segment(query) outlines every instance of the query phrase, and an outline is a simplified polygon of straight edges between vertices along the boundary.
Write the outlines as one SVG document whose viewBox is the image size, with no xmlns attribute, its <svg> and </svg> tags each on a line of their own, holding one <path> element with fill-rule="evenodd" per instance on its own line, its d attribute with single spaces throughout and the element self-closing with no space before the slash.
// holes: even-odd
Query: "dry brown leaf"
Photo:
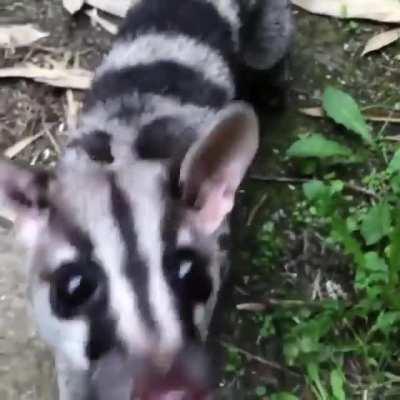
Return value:
<svg viewBox="0 0 400 400">
<path fill-rule="evenodd" d="M 44 83 L 51 86 L 85 90 L 89 88 L 93 76 L 92 72 L 80 68 L 66 69 L 55 69 L 43 68 L 30 64 L 7 68 L 0 68 L 0 78 L 12 78 L 14 77 L 32 79 L 38 82 Z"/>
<path fill-rule="evenodd" d="M 117 0 L 119 1 L 111 0 L 85 0 L 85 2 L 91 6 L 111 14 L 120 17 L 124 17 L 131 6 L 132 5 L 141 0 Z M 163 0 L 166 1 L 168 0 Z"/>
<path fill-rule="evenodd" d="M 321 107 L 309 107 L 307 108 L 301 108 L 298 110 L 301 114 L 312 117 L 321 118 L 325 117 L 326 115 Z"/>
<path fill-rule="evenodd" d="M 71 14 L 73 14 L 79 11 L 83 6 L 85 2 L 85 0 L 63 0 L 63 5 L 66 10 Z"/>
<path fill-rule="evenodd" d="M 291 0 L 292 3 L 312 13 L 331 16 L 339 18 L 364 19 L 368 19 L 376 21 L 391 23 L 400 23 L 400 2 L 397 0 Z"/>
<path fill-rule="evenodd" d="M 63 5 L 72 15 L 81 9 L 85 3 L 95 8 L 121 18 L 125 16 L 131 6 L 137 3 L 142 0 L 79 0 L 63 0 Z"/>
<path fill-rule="evenodd" d="M 108 32 L 114 35 L 118 32 L 118 27 L 114 24 L 106 19 L 98 15 L 97 9 L 94 8 L 85 12 L 89 17 L 91 21 L 94 26 L 98 24 L 99 25 Z"/>
<path fill-rule="evenodd" d="M 23 47 L 28 46 L 37 41 L 48 36 L 49 33 L 38 30 L 34 25 L 30 24 L 17 24 L 15 25 L 6 25 L 0 26 L 0 47 L 11 48 Z"/>
<path fill-rule="evenodd" d="M 261 303 L 241 303 L 243 304 L 238 304 L 236 307 L 237 310 L 242 311 L 251 311 L 258 312 L 265 311 L 266 307 L 266 305 Z"/>
<path fill-rule="evenodd" d="M 19 141 L 5 150 L 3 155 L 7 158 L 12 159 L 15 157 L 34 142 L 38 139 L 43 136 L 43 133 L 40 133 L 33 136 L 27 137 Z"/>
<path fill-rule="evenodd" d="M 396 28 L 388 31 L 383 32 L 372 37 L 367 43 L 362 53 L 362 56 L 372 52 L 376 51 L 385 47 L 396 41 L 400 38 L 400 28 Z"/>
<path fill-rule="evenodd" d="M 322 118 L 326 117 L 326 115 L 324 111 L 321 107 L 310 107 L 308 108 L 302 108 L 298 109 L 299 112 L 304 115 L 317 118 Z M 400 118 L 396 117 L 386 116 L 380 116 L 364 114 L 364 118 L 369 121 L 374 122 L 383 122 L 396 123 L 396 124 L 400 123 Z"/>
</svg>

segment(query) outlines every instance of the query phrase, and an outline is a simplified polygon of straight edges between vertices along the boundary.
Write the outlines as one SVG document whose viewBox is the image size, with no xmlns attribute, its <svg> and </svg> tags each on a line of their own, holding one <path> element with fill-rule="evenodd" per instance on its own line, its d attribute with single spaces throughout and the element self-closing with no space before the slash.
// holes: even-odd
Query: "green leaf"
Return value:
<svg viewBox="0 0 400 400">
<path fill-rule="evenodd" d="M 342 91 L 332 87 L 328 87 L 325 91 L 323 97 L 323 107 L 329 117 L 333 119 L 336 123 L 344 126 L 349 130 L 359 135 L 363 140 L 369 144 L 373 142 L 369 127 L 366 122 L 361 112 L 359 107 L 353 98 L 348 94 Z"/>
<path fill-rule="evenodd" d="M 352 255 L 357 265 L 361 268 L 363 268 L 365 263 L 364 253 L 363 252 L 360 244 L 356 238 L 352 234 L 347 225 L 345 220 L 338 215 L 334 215 L 332 219 L 332 236 L 339 242 L 344 246 L 346 253 Z"/>
<path fill-rule="evenodd" d="M 399 174 L 395 174 L 391 177 L 390 182 L 390 184 L 391 188 L 395 195 L 399 195 L 400 193 L 400 176 Z"/>
<path fill-rule="evenodd" d="M 395 153 L 393 157 L 388 166 L 388 172 L 393 173 L 399 172 L 400 170 L 400 149 L 398 149 Z"/>
<path fill-rule="evenodd" d="M 314 352 L 319 350 L 318 342 L 315 337 L 309 336 L 302 336 L 299 340 L 299 347 L 302 353 L 309 353 Z"/>
<path fill-rule="evenodd" d="M 267 394 L 267 390 L 265 386 L 258 386 L 255 391 L 255 392 L 258 397 L 262 397 L 266 395 Z"/>
<path fill-rule="evenodd" d="M 281 392 L 279 393 L 278 393 L 271 395 L 270 399 L 273 400 L 298 400 L 298 397 L 294 395 L 287 392 Z"/>
<path fill-rule="evenodd" d="M 349 232 L 353 232 L 357 231 L 359 226 L 358 224 L 358 220 L 357 218 L 353 216 L 349 216 L 346 220 L 346 222 L 347 228 Z"/>
<path fill-rule="evenodd" d="M 263 324 L 259 332 L 259 336 L 265 338 L 267 338 L 275 334 L 275 329 L 273 324 L 273 320 L 272 316 L 266 316 L 264 319 Z"/>
<path fill-rule="evenodd" d="M 398 324 L 400 320 L 400 312 L 381 312 L 376 322 L 370 331 L 374 331 L 378 330 L 382 332 L 382 333 L 386 335 L 390 333 L 393 329 L 393 325 Z"/>
<path fill-rule="evenodd" d="M 330 382 L 332 390 L 332 392 L 335 398 L 335 400 L 345 400 L 346 396 L 344 390 L 344 378 L 343 373 L 340 369 L 336 369 L 331 372 L 330 377 Z"/>
<path fill-rule="evenodd" d="M 395 213 L 395 226 L 390 236 L 389 264 L 390 268 L 390 272 L 389 281 L 392 288 L 393 288 L 397 285 L 399 281 L 400 251 L 400 210 L 396 208 Z"/>
<path fill-rule="evenodd" d="M 375 272 L 388 272 L 388 267 L 384 259 L 380 257 L 379 257 L 378 253 L 374 252 L 369 252 L 365 254 L 365 267 L 368 271 Z"/>
<path fill-rule="evenodd" d="M 322 383 L 319 374 L 319 368 L 317 364 L 311 362 L 307 364 L 307 374 L 309 379 L 316 389 L 319 395 L 322 400 L 328 400 L 328 396 L 327 392 Z"/>
<path fill-rule="evenodd" d="M 335 209 L 337 205 L 337 197 L 336 195 L 340 189 L 338 184 L 333 183 L 329 186 L 318 180 L 314 180 L 303 184 L 303 189 L 305 196 L 309 201 L 314 204 L 316 213 L 320 216 L 329 216 Z M 338 180 L 333 182 L 339 182 Z"/>
<path fill-rule="evenodd" d="M 287 156 L 294 158 L 321 158 L 319 159 L 337 157 L 352 157 L 352 151 L 347 147 L 340 144 L 339 143 L 325 138 L 319 134 L 309 134 L 311 135 L 303 136 L 291 145 L 287 152 Z"/>
<path fill-rule="evenodd" d="M 312 201 L 316 199 L 326 195 L 328 192 L 328 188 L 323 182 L 316 180 L 312 180 L 312 181 L 304 183 L 303 186 L 303 190 L 306 197 L 309 201 Z"/>
<path fill-rule="evenodd" d="M 283 352 L 288 365 L 291 366 L 293 365 L 300 353 L 300 350 L 297 342 L 293 341 L 290 341 L 285 343 Z"/>
<path fill-rule="evenodd" d="M 367 245 L 371 245 L 376 243 L 380 241 L 383 237 L 387 236 L 390 232 L 391 224 L 391 220 L 390 209 L 388 203 L 382 202 L 369 209 L 367 213 L 363 218 L 361 226 L 361 232 L 364 238 Z"/>
<path fill-rule="evenodd" d="M 344 182 L 340 180 L 333 180 L 331 183 L 330 189 L 332 194 L 336 193 L 340 193 L 343 191 L 344 187 Z"/>
</svg>

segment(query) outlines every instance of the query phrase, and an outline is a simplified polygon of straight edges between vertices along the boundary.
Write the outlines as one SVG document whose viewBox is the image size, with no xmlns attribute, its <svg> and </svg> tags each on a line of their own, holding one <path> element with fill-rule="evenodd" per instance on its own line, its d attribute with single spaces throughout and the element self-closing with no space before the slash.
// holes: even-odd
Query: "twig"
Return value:
<svg viewBox="0 0 400 400">
<path fill-rule="evenodd" d="M 24 138 L 6 149 L 3 154 L 6 158 L 12 159 L 14 158 L 33 143 L 34 142 L 43 136 L 43 133 L 40 133 L 33 136 L 31 136 Z"/>
<path fill-rule="evenodd" d="M 42 109 L 41 116 L 41 124 L 43 128 L 43 131 L 49 140 L 56 154 L 59 155 L 61 154 L 61 149 L 57 141 L 51 132 L 47 125 L 45 121 L 45 116 L 43 111 Z"/>
<path fill-rule="evenodd" d="M 299 374 L 289 369 L 284 367 L 277 363 L 266 359 L 262 357 L 255 355 L 243 349 L 231 344 L 224 341 L 220 341 L 220 342 L 224 347 L 229 349 L 230 348 L 246 357 L 251 360 L 257 361 L 259 363 L 267 366 L 273 369 L 288 373 L 294 376 L 300 376 Z"/>
<path fill-rule="evenodd" d="M 61 153 L 61 149 L 57 141 L 51 132 L 48 128 L 45 128 L 44 131 L 49 140 L 53 147 L 57 155 L 60 155 Z"/>
<path fill-rule="evenodd" d="M 93 77 L 93 73 L 87 70 L 74 68 L 72 69 L 58 69 L 42 68 L 32 64 L 26 64 L 7 68 L 0 68 L 0 78 L 22 78 L 29 79 L 52 86 L 57 87 L 85 90 L 89 88 L 91 81 Z"/>
<path fill-rule="evenodd" d="M 366 120 L 373 122 L 378 122 L 393 123 L 397 124 L 400 123 L 400 118 L 398 117 L 393 117 L 392 113 L 389 115 L 373 115 L 365 114 L 364 116 Z M 324 111 L 321 107 L 311 107 L 307 108 L 302 108 L 298 109 L 298 112 L 302 114 L 310 117 L 319 118 L 323 118 L 327 117 Z"/>
<path fill-rule="evenodd" d="M 260 175 L 254 175 L 254 174 L 249 177 L 254 180 L 269 183 L 283 183 L 298 184 L 310 182 L 314 179 L 303 178 L 287 177 L 264 176 Z M 344 182 L 344 186 L 347 190 L 368 196 L 376 200 L 380 198 L 376 193 L 355 184 Z"/>
<path fill-rule="evenodd" d="M 321 285 L 320 287 L 321 281 L 321 270 L 319 269 L 315 278 L 312 285 L 312 293 L 311 297 L 312 301 L 315 301 L 318 297 L 320 300 L 322 296 L 321 289 Z"/>
<path fill-rule="evenodd" d="M 266 176 L 254 174 L 250 176 L 251 179 L 268 183 L 289 183 L 296 184 L 305 183 L 310 181 L 310 179 L 306 178 L 289 177 L 271 176 Z"/>
<path fill-rule="evenodd" d="M 380 139 L 386 141 L 400 142 L 400 135 L 395 135 L 393 136 L 385 136 Z"/>
<path fill-rule="evenodd" d="M 262 312 L 266 310 L 267 308 L 266 304 L 262 303 L 242 303 L 235 306 L 238 311 Z"/>
<path fill-rule="evenodd" d="M 66 93 L 66 97 L 67 101 L 65 110 L 67 125 L 67 129 L 70 130 L 74 130 L 77 126 L 79 110 L 80 107 L 78 102 L 74 99 L 74 95 L 72 90 L 70 88 Z"/>
<path fill-rule="evenodd" d="M 256 215 L 259 210 L 260 210 L 268 196 L 267 194 L 264 194 L 259 200 L 256 204 L 252 209 L 249 214 L 246 224 L 247 227 L 251 226 Z"/>
<path fill-rule="evenodd" d="M 277 299 L 266 299 L 261 302 L 247 303 L 237 304 L 236 309 L 240 311 L 259 312 L 263 311 L 270 310 L 275 307 L 291 308 L 296 307 L 323 308 L 321 307 L 325 306 L 318 301 L 291 300 Z"/>
<path fill-rule="evenodd" d="M 345 188 L 351 191 L 365 195 L 377 200 L 379 199 L 379 196 L 374 192 L 357 185 L 348 183 L 347 182 L 343 184 Z"/>
</svg>

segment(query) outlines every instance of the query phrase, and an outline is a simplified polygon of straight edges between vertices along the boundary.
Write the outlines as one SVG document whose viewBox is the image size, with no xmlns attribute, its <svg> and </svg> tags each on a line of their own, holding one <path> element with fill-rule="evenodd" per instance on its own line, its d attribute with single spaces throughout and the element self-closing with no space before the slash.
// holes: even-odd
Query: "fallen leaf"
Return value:
<svg viewBox="0 0 400 400">
<path fill-rule="evenodd" d="M 119 1 L 111 0 L 87 0 L 84 2 L 91 6 L 111 14 L 120 17 L 124 17 L 128 11 L 131 6 L 142 0 L 117 0 Z"/>
<path fill-rule="evenodd" d="M 3 155 L 7 158 L 12 159 L 18 155 L 20 153 L 26 148 L 38 139 L 43 136 L 43 133 L 39 133 L 39 134 L 25 138 L 19 141 L 5 150 Z"/>
<path fill-rule="evenodd" d="M 312 13 L 347 19 L 366 19 L 389 23 L 400 23 L 400 2 L 396 0 L 291 0 L 293 4 Z"/>
<path fill-rule="evenodd" d="M 241 303 L 243 304 L 238 304 L 236 307 L 237 310 L 242 311 L 254 311 L 258 312 L 265 311 L 266 307 L 265 304 L 259 303 Z"/>
<path fill-rule="evenodd" d="M 71 14 L 74 14 L 80 10 L 83 6 L 85 2 L 85 0 L 63 0 L 63 5 L 66 10 Z"/>
<path fill-rule="evenodd" d="M 321 107 L 310 107 L 306 108 L 301 108 L 297 111 L 304 115 L 317 118 L 323 118 L 327 117 L 326 113 L 324 111 Z M 369 121 L 374 122 L 386 122 L 400 124 L 400 118 L 398 117 L 384 116 L 386 115 L 379 116 L 367 114 L 364 114 L 364 118 Z"/>
<path fill-rule="evenodd" d="M 298 109 L 299 112 L 304 115 L 312 117 L 321 118 L 327 117 L 327 116 L 322 107 L 310 107 L 306 108 L 302 108 Z"/>
<path fill-rule="evenodd" d="M 44 83 L 51 86 L 85 90 L 89 88 L 93 76 L 92 72 L 80 68 L 66 69 L 55 69 L 43 68 L 30 64 L 7 68 L 0 68 L 0 78 L 22 78 L 31 79 L 38 82 Z"/>
<path fill-rule="evenodd" d="M 0 47 L 11 48 L 24 47 L 28 46 L 37 41 L 48 36 L 49 33 L 38 30 L 34 25 L 30 24 L 26 24 L 24 25 L 6 25 L 0 26 Z"/>
<path fill-rule="evenodd" d="M 125 16 L 130 8 L 132 6 L 140 2 L 142 0 L 117 0 L 119 1 L 111 0 L 63 0 L 63 4 L 65 9 L 72 14 L 76 13 L 78 11 L 82 8 L 85 3 L 95 8 L 110 14 L 121 18 Z"/>
<path fill-rule="evenodd" d="M 108 32 L 114 35 L 118 32 L 118 26 L 114 24 L 106 19 L 98 15 L 98 13 L 97 9 L 93 8 L 93 9 L 86 11 L 85 14 L 88 15 L 91 21 L 94 26 L 98 24 L 99 25 Z"/>
<path fill-rule="evenodd" d="M 372 37 L 367 43 L 362 53 L 362 56 L 372 52 L 376 51 L 385 47 L 396 41 L 400 38 L 400 28 L 396 28 L 388 31 L 383 32 Z"/>
</svg>

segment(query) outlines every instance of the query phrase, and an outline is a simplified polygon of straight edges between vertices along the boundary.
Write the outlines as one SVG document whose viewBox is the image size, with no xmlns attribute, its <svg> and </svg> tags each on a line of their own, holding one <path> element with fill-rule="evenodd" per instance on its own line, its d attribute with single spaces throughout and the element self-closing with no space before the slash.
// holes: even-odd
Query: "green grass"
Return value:
<svg viewBox="0 0 400 400">
<path fill-rule="evenodd" d="M 295 162 L 309 179 L 302 184 L 302 200 L 290 216 L 298 227 L 317 232 L 324 245 L 331 249 L 344 264 L 345 270 L 342 276 L 347 291 L 341 295 L 327 295 L 311 300 L 301 297 L 288 300 L 284 298 L 274 304 L 272 310 L 257 313 L 255 320 L 259 328 L 258 344 L 280 332 L 283 345 L 284 366 L 304 376 L 303 383 L 317 400 L 338 400 L 362 398 L 400 398 L 400 349 L 399 344 L 400 314 L 400 151 L 384 139 L 383 130 L 374 133 L 365 120 L 357 102 L 349 95 L 337 89 L 329 87 L 324 91 L 323 104 L 327 117 L 332 120 L 332 132 L 339 124 L 342 130 L 333 140 L 317 132 L 302 135 L 287 149 L 287 157 Z M 270 220 L 260 230 L 257 238 L 259 247 L 254 264 L 262 268 L 285 252 L 285 242 Z M 267 384 L 254 388 L 254 397 L 275 400 L 293 400 L 301 397 L 300 390 L 294 388 L 289 392 L 272 393 Z M 243 354 L 230 347 L 227 369 L 230 373 L 244 374 Z M 347 135 L 351 138 L 352 148 L 348 147 Z"/>
</svg>

